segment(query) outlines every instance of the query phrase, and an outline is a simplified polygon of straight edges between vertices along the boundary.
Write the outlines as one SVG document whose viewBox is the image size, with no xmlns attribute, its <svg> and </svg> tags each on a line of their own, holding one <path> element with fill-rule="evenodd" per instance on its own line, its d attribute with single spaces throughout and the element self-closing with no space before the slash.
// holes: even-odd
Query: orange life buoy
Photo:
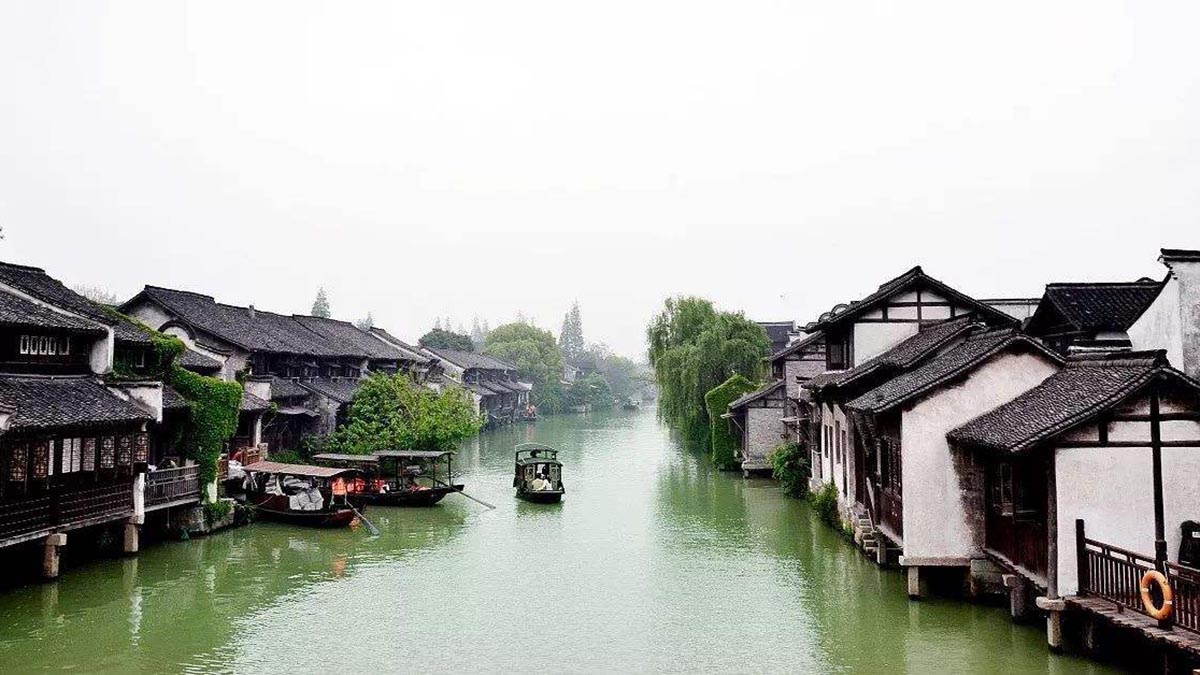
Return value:
<svg viewBox="0 0 1200 675">
<path fill-rule="evenodd" d="M 1173 609 L 1173 593 L 1168 579 L 1161 573 L 1155 570 L 1149 570 L 1142 576 L 1140 583 L 1140 595 L 1142 603 L 1148 615 L 1157 620 L 1165 620 L 1171 616 Z M 1162 600 L 1162 606 L 1155 606 L 1151 594 L 1152 584 L 1157 584 L 1160 589 Z"/>
</svg>

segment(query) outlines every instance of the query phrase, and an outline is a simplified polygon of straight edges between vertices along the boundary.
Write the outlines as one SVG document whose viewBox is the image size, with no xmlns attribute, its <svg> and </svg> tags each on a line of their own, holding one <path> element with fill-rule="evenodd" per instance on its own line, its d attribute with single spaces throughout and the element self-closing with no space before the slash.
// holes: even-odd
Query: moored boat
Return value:
<svg viewBox="0 0 1200 675">
<path fill-rule="evenodd" d="M 359 470 L 362 475 L 355 480 L 351 488 L 354 494 L 368 503 L 385 506 L 434 506 L 448 494 L 462 491 L 464 484 L 454 484 L 452 478 L 452 451 L 383 450 L 369 455 L 354 455 L 335 453 L 322 453 L 313 456 L 313 460 L 324 466 Z M 444 480 L 438 478 L 440 463 L 445 462 Z"/>
<path fill-rule="evenodd" d="M 260 461 L 243 468 L 246 473 L 246 503 L 260 519 L 316 527 L 344 527 L 350 525 L 364 508 L 362 501 L 350 493 L 352 484 L 362 474 L 358 469 L 341 467 L 327 467 Z"/>
<path fill-rule="evenodd" d="M 557 459 L 557 450 L 549 446 L 535 443 L 526 443 L 515 446 L 515 469 L 513 486 L 517 489 L 516 496 L 523 500 L 536 503 L 558 503 L 566 492 L 561 479 L 561 464 Z"/>
</svg>

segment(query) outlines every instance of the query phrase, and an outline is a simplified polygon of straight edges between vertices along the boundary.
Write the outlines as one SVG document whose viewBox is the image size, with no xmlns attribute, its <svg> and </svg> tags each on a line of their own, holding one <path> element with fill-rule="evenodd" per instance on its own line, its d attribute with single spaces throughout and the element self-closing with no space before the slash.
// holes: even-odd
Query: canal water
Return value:
<svg viewBox="0 0 1200 675">
<path fill-rule="evenodd" d="M 262 523 L 205 538 L 150 546 L 137 558 L 98 561 L 69 570 L 58 583 L 11 589 L 0 595 L 0 671 L 39 669 L 126 672 L 530 671 L 945 672 L 1095 672 L 1103 669 L 1080 659 L 1049 655 L 1040 628 L 1014 626 L 1000 609 L 940 600 L 908 602 L 900 573 L 879 570 L 816 520 L 805 504 L 783 497 L 773 483 L 713 471 L 705 461 L 677 447 L 651 411 L 556 417 L 492 432 L 466 443 L 456 463 L 469 492 L 498 507 L 491 511 L 456 495 L 427 510 L 373 508 L 367 514 L 383 532 L 377 539 L 358 531 L 316 531 Z M 541 506 L 515 501 L 511 486 L 512 446 L 533 439 L 560 448 L 568 493 L 562 505 Z"/>
</svg>

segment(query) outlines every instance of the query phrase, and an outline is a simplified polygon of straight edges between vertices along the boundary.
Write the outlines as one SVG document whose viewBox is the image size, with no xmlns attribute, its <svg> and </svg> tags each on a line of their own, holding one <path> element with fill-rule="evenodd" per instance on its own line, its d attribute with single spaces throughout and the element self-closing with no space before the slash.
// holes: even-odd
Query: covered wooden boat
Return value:
<svg viewBox="0 0 1200 675">
<path fill-rule="evenodd" d="M 561 464 L 557 459 L 557 450 L 545 445 L 534 443 L 526 443 L 515 446 L 515 463 L 514 486 L 517 490 L 517 497 L 526 501 L 537 503 L 558 503 L 566 493 L 561 478 Z"/>
<path fill-rule="evenodd" d="M 244 468 L 246 475 L 246 503 L 260 519 L 316 527 L 342 527 L 350 525 L 364 508 L 362 501 L 351 493 L 353 483 L 363 474 L 359 469 L 344 467 L 327 467 L 259 461 Z"/>
<path fill-rule="evenodd" d="M 322 453 L 313 456 L 313 460 L 324 466 L 359 470 L 362 474 L 351 486 L 351 492 L 370 504 L 390 506 L 431 506 L 438 503 L 449 493 L 461 491 L 465 485 L 452 483 L 452 451 L 436 451 L 386 450 L 367 455 L 354 455 L 334 453 Z M 443 475 L 440 470 L 443 461 L 445 465 Z"/>
</svg>

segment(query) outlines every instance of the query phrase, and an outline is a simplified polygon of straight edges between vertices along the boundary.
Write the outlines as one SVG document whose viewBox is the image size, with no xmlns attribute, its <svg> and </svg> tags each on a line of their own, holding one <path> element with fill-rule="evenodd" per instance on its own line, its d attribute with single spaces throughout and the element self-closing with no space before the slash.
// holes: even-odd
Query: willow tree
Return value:
<svg viewBox="0 0 1200 675">
<path fill-rule="evenodd" d="M 707 451 L 710 443 L 710 427 L 704 398 L 706 393 L 737 373 L 752 381 L 761 381 L 770 343 L 762 327 L 747 319 L 740 313 L 720 312 L 707 300 L 694 297 L 667 298 L 661 312 L 653 318 L 647 329 L 648 354 L 659 390 L 658 415 L 677 432 L 686 447 Z"/>
</svg>

